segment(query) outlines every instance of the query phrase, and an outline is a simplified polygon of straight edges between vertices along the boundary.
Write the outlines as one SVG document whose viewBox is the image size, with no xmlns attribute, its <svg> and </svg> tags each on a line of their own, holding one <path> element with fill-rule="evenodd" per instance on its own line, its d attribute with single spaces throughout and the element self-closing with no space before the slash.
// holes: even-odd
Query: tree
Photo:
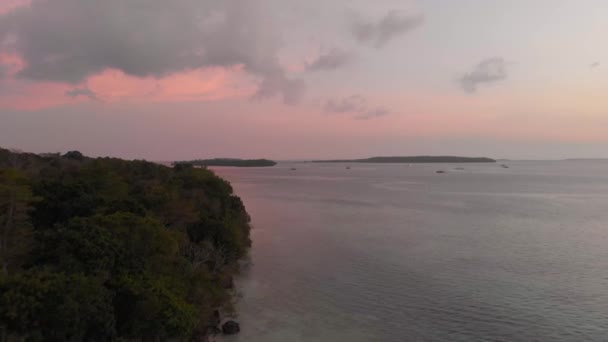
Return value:
<svg viewBox="0 0 608 342">
<path fill-rule="evenodd" d="M 62 157 L 42 157 L 33 154 L 12 152 L 0 148 L 0 279 L 0 341 L 6 341 L 7 335 L 16 340 L 43 341 L 168 340 L 190 340 L 217 325 L 217 309 L 229 307 L 233 293 L 227 285 L 238 267 L 237 259 L 243 256 L 249 246 L 249 218 L 240 199 L 234 195 L 231 185 L 209 170 L 184 166 L 168 167 L 143 161 L 127 161 L 111 158 L 88 158 L 77 152 L 70 152 Z"/>
<path fill-rule="evenodd" d="M 62 156 L 65 158 L 72 159 L 74 160 L 81 161 L 85 159 L 84 155 L 81 152 L 77 151 L 69 151 Z"/>
<path fill-rule="evenodd" d="M 0 282 L 0 319 L 5 325 L 11 334 L 24 337 L 29 341 L 94 341 L 111 340 L 116 334 L 111 292 L 105 288 L 99 278 L 86 276 L 81 274 L 67 274 L 63 272 L 54 272 L 46 270 L 31 270 L 8 278 Z"/>
<path fill-rule="evenodd" d="M 14 169 L 0 170 L 0 256 L 2 271 L 3 275 L 8 275 L 9 271 L 16 266 L 19 261 L 27 252 L 30 237 L 31 237 L 32 228 L 28 214 L 32 204 L 36 199 L 32 193 L 29 186 L 27 177 L 22 173 Z"/>
</svg>

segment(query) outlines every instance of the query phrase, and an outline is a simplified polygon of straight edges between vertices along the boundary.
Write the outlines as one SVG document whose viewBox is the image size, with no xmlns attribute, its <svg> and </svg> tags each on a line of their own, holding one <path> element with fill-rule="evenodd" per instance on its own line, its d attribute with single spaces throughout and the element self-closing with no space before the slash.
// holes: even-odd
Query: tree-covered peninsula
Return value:
<svg viewBox="0 0 608 342">
<path fill-rule="evenodd" d="M 393 156 L 389 157 L 374 157 L 363 159 L 326 160 L 318 160 L 312 161 L 318 163 L 495 163 L 497 160 L 483 157 L 470 157 L 448 156 Z"/>
<path fill-rule="evenodd" d="M 224 158 L 216 158 L 212 159 L 200 159 L 189 161 L 179 161 L 174 163 L 174 165 L 183 164 L 189 164 L 195 166 L 205 167 L 212 166 L 218 166 L 241 167 L 268 167 L 275 166 L 277 163 L 274 161 L 266 159 L 246 159 Z"/>
<path fill-rule="evenodd" d="M 232 297 L 232 276 L 238 269 L 237 261 L 245 255 L 250 245 L 248 215 L 241 200 L 235 195 L 229 183 L 208 170 L 179 164 L 172 168 L 144 161 L 128 161 L 110 158 L 88 158 L 76 151 L 65 154 L 37 155 L 0 149 L 0 328 L 2 339 L 36 341 L 81 341 L 134 340 L 149 341 L 178 340 L 182 341 L 201 340 L 210 332 L 217 330 L 220 311 L 229 309 Z"/>
</svg>

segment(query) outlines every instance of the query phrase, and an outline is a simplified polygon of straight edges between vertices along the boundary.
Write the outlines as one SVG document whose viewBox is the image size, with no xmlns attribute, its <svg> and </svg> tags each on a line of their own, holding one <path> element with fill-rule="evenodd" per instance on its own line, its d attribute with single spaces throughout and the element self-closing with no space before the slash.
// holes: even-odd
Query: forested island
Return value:
<svg viewBox="0 0 608 342">
<path fill-rule="evenodd" d="M 116 340 L 161 341 L 165 340 L 204 341 L 208 335 L 219 331 L 220 316 L 230 312 L 234 293 L 231 277 L 238 271 L 238 260 L 245 256 L 251 243 L 249 217 L 241 200 L 234 193 L 229 183 L 208 170 L 179 163 L 172 168 L 144 161 L 128 161 L 111 158 L 88 158 L 79 153 L 37 155 L 0 149 L 0 328 L 2 340 L 53 341 L 103 341 Z M 230 321 L 221 328 L 229 327 L 227 333 L 239 331 L 237 323 Z"/>
<path fill-rule="evenodd" d="M 391 156 L 389 157 L 374 157 L 363 159 L 326 160 L 315 160 L 314 163 L 495 163 L 497 160 L 483 157 L 470 157 L 448 156 Z"/>
<path fill-rule="evenodd" d="M 181 164 L 189 164 L 195 166 L 205 167 L 212 166 L 220 166 L 243 167 L 268 167 L 275 166 L 277 163 L 274 161 L 266 159 L 246 159 L 224 158 L 216 158 L 212 159 L 201 159 L 189 161 L 179 161 L 174 163 L 174 165 Z"/>
</svg>

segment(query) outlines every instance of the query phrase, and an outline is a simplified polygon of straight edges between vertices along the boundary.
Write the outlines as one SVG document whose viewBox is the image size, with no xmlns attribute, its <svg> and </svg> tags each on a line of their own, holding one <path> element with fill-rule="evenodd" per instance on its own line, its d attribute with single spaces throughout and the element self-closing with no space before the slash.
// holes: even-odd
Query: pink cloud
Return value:
<svg viewBox="0 0 608 342">
<path fill-rule="evenodd" d="M 29 5 L 31 2 L 31 0 L 2 0 L 0 3 L 0 15 L 4 13 L 8 12 L 18 7 L 25 6 Z"/>
<path fill-rule="evenodd" d="M 5 76 L 11 76 L 16 74 L 20 70 L 24 67 L 24 62 L 17 54 L 0 53 L 0 67 L 7 75 Z"/>
<path fill-rule="evenodd" d="M 34 82 L 15 78 L 15 74 L 24 67 L 24 61 L 17 55 L 4 53 L 0 55 L 0 66 L 5 74 L 0 80 L 0 108 L 20 110 L 36 110 L 56 106 L 63 104 L 67 101 L 65 94 L 70 88 L 70 86 L 48 82 Z"/>
<path fill-rule="evenodd" d="M 71 101 L 83 101 L 80 99 L 73 100 L 66 97 L 64 93 L 71 88 L 66 85 L 51 83 L 37 83 L 28 81 L 11 79 L 0 83 L 0 108 L 8 109 L 32 111 L 62 105 Z"/>
<path fill-rule="evenodd" d="M 246 76 L 240 68 L 233 69 L 215 68 L 196 70 L 171 75 L 161 79 L 147 78 L 136 78 L 115 70 L 107 70 L 101 74 L 90 77 L 86 82 L 89 89 L 98 95 L 99 100 L 111 102 L 118 101 L 143 101 L 164 102 L 187 101 L 208 101 L 232 98 L 239 98 L 249 96 L 255 91 L 255 86 Z"/>
<path fill-rule="evenodd" d="M 97 75 L 90 76 L 83 84 L 75 86 L 62 83 L 44 82 L 36 82 L 20 79 L 14 76 L 25 66 L 23 61 L 18 55 L 0 54 L 0 64 L 6 71 L 7 75 L 5 79 L 0 81 L 0 108 L 20 110 L 35 110 L 87 101 L 98 101 L 106 103 L 119 102 L 164 102 L 211 101 L 232 98 L 242 98 L 250 96 L 255 92 L 256 86 L 249 76 L 240 67 L 232 68 L 211 68 L 195 70 L 174 74 L 160 79 L 152 78 L 139 78 L 127 75 L 120 71 L 114 70 L 107 70 Z M 67 96 L 67 93 L 76 88 L 85 88 L 93 93 L 95 97 L 79 96 Z"/>
</svg>

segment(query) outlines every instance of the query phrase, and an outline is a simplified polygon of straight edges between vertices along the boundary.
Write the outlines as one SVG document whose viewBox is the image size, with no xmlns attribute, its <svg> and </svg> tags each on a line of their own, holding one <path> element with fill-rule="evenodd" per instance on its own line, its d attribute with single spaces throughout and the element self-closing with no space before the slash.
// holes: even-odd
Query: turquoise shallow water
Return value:
<svg viewBox="0 0 608 342">
<path fill-rule="evenodd" d="M 242 334 L 224 340 L 241 341 L 608 341 L 608 161 L 570 161 L 565 162 L 508 162 L 508 170 L 497 164 L 437 165 L 371 165 L 311 164 L 282 163 L 272 168 L 217 168 L 216 172 L 231 181 L 252 216 L 254 246 L 251 252 L 251 265 L 247 266 L 238 282 L 240 296 L 238 308 Z"/>
</svg>

